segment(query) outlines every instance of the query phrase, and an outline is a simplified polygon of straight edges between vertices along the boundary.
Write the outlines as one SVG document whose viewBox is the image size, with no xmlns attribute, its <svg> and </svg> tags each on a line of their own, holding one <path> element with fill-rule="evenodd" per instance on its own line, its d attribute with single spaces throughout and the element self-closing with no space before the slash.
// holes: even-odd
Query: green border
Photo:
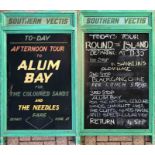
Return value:
<svg viewBox="0 0 155 155">
<path fill-rule="evenodd" d="M 2 119 L 1 114 L 2 110 L 1 110 L 2 96 L 2 87 L 0 84 L 0 144 L 3 144 L 2 130 L 2 126 L 1 121 Z M 2 39 L 1 35 L 2 37 L 2 32 L 0 28 L 0 80 L 1 82 L 3 80 L 2 75 L 2 69 L 1 71 L 2 67 L 1 69 L 2 63 L 2 57 L 1 48 L 2 50 L 1 45 Z M 1 28 L 2 22 L 2 16 L 0 13 L 0 26 Z"/>
<path fill-rule="evenodd" d="M 151 37 L 152 41 L 152 47 L 151 45 L 152 49 L 152 78 L 151 76 L 152 84 L 152 90 L 151 94 L 152 98 L 152 105 L 153 103 L 152 108 L 152 117 L 153 119 L 151 123 L 152 123 L 152 143 L 155 144 L 155 90 L 154 92 L 155 84 L 155 29 L 154 25 L 155 27 L 154 21 L 155 23 L 155 14 L 153 11 L 152 13 L 152 39 Z"/>
<path fill-rule="evenodd" d="M 16 12 L 12 11 L 12 12 L 8 11 L 10 12 L 4 12 L 0 13 L 2 24 L 0 29 L 1 35 L 0 57 L 3 58 L 1 64 L 1 81 L 3 81 L 2 85 L 1 86 L 1 110 L 1 133 L 3 137 L 7 137 L 14 136 L 12 137 L 21 136 L 75 136 L 77 135 L 76 130 L 76 103 L 77 97 L 76 99 L 77 94 L 76 85 L 78 82 L 76 76 L 76 66 L 77 52 L 76 47 L 77 49 L 76 42 L 76 12 L 50 11 L 34 12 L 20 11 Z M 22 33 L 67 33 L 71 34 L 71 74 L 72 82 L 71 80 L 72 86 L 72 130 L 7 130 L 6 124 L 7 120 L 7 78 L 6 80 L 7 75 L 6 66 L 7 62 L 6 53 L 7 49 L 6 40 L 6 34 L 8 34 L 9 33 L 15 33 L 13 34 Z M 63 17 L 65 16 L 70 18 L 72 22 L 70 26 L 62 25 L 31 25 L 5 26 L 6 16 L 9 17 L 19 16 L 38 17 L 44 17 L 48 16 L 57 17 Z"/>
<path fill-rule="evenodd" d="M 154 98 L 155 100 L 154 93 L 154 83 L 155 77 L 153 76 L 154 74 L 154 64 L 155 66 L 154 57 L 154 48 L 153 43 L 154 45 L 153 30 L 153 13 L 150 11 L 81 11 L 80 14 L 80 25 L 79 23 L 80 30 L 79 37 L 81 42 L 81 46 L 79 51 L 80 53 L 81 60 L 82 60 L 81 64 L 82 71 L 80 72 L 82 77 L 81 82 L 81 103 L 80 108 L 82 116 L 80 120 L 81 127 L 80 130 L 80 135 L 83 136 L 96 136 L 100 135 L 117 136 L 125 136 L 123 135 L 129 136 L 134 135 L 132 136 L 145 135 L 152 136 L 152 142 L 154 142 Z M 84 78 L 84 49 L 83 44 L 84 46 L 84 33 L 89 33 L 87 32 L 102 33 L 149 33 L 149 53 L 150 51 L 149 58 L 149 99 L 150 103 L 149 108 L 149 129 L 84 129 L 84 94 L 84 85 L 85 87 Z M 133 25 L 87 25 L 83 25 L 83 17 L 85 17 L 86 16 L 102 16 L 115 17 L 115 16 L 119 17 L 123 17 L 136 16 L 134 17 L 140 16 L 144 16 L 149 18 L 149 22 L 147 26 L 145 25 L 137 25 L 139 26 Z"/>
</svg>

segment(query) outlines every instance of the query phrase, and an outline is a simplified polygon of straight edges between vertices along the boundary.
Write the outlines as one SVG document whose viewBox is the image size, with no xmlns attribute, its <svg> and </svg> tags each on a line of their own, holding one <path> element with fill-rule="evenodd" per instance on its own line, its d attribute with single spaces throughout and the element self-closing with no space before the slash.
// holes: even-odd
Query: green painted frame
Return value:
<svg viewBox="0 0 155 155">
<path fill-rule="evenodd" d="M 0 89 L 1 94 L 0 95 L 0 115 L 1 121 L 0 126 L 1 132 L 1 144 L 3 144 L 3 137 L 18 136 L 73 136 L 77 137 L 77 133 L 76 129 L 77 123 L 76 119 L 77 119 L 76 115 L 77 113 L 76 109 L 77 99 L 77 94 L 78 90 L 76 89 L 78 84 L 78 81 L 76 76 L 77 68 L 76 59 L 77 61 L 77 47 L 76 43 L 77 27 L 77 19 L 76 21 L 77 16 L 75 11 L 36 11 L 32 12 L 26 11 L 5 11 L 1 13 L 0 14 L 0 58 L 1 62 L 0 67 L 1 72 L 0 77 L 1 84 Z M 67 33 L 71 34 L 71 74 L 72 82 L 71 80 L 72 86 L 72 130 L 17 130 L 13 131 L 11 130 L 7 130 L 6 122 L 7 120 L 7 81 L 6 76 L 7 78 L 6 63 L 7 65 L 6 50 L 7 47 L 6 42 L 6 34 L 8 34 L 9 33 L 15 33 L 13 34 L 22 33 Z M 70 18 L 71 22 L 70 25 L 16 25 L 6 25 L 6 18 L 8 17 L 66 17 Z"/>
<path fill-rule="evenodd" d="M 78 63 L 82 65 L 79 67 L 83 70 L 80 71 L 81 76 L 80 81 L 81 81 L 80 94 L 81 98 L 80 103 L 81 103 L 79 108 L 80 113 L 78 114 L 82 114 L 79 121 L 81 126 L 80 127 L 80 136 L 100 136 L 98 135 L 106 136 L 104 135 L 113 136 L 138 136 L 142 135 L 147 136 L 151 136 L 152 138 L 152 143 L 155 143 L 155 123 L 154 125 L 155 119 L 155 108 L 154 110 L 155 94 L 154 90 L 155 84 L 155 56 L 154 49 L 155 45 L 154 40 L 154 16 L 152 11 L 81 11 L 79 14 L 79 31 L 78 40 L 80 40 L 80 49 L 78 49 L 80 58 Z M 84 33 L 89 33 L 87 32 L 102 33 L 135 33 L 149 33 L 149 48 L 150 46 L 149 53 L 150 51 L 149 58 L 149 99 L 150 103 L 149 110 L 149 129 L 143 130 L 145 129 L 84 129 L 84 83 Z M 83 22 L 84 17 L 102 17 L 148 17 L 148 25 L 96 25 L 84 25 Z"/>
<path fill-rule="evenodd" d="M 154 104 L 155 95 L 154 91 L 155 81 L 155 73 L 154 69 L 155 65 L 154 58 L 154 49 L 155 45 L 154 40 L 155 35 L 154 32 L 154 23 L 153 25 L 154 17 L 153 12 L 149 11 L 80 11 L 78 18 L 79 26 L 77 31 L 77 11 L 36 11 L 32 12 L 26 11 L 5 11 L 0 14 L 0 81 L 3 81 L 0 86 L 0 143 L 3 145 L 4 141 L 3 137 L 18 136 L 76 136 L 76 144 L 80 144 L 81 139 L 80 136 L 88 136 L 107 135 L 111 136 L 116 135 L 116 136 L 131 135 L 136 135 L 134 136 L 143 135 L 152 136 L 152 142 L 155 142 L 155 126 L 153 122 L 155 121 L 154 115 L 155 111 Z M 7 119 L 6 110 L 6 105 L 7 101 L 6 88 L 7 83 L 6 74 L 7 74 L 6 69 L 6 43 L 5 41 L 7 33 L 41 33 L 40 31 L 44 31 L 43 33 L 70 33 L 72 37 L 72 100 L 72 122 L 73 130 L 27 130 L 18 130 L 14 131 L 6 130 L 6 117 Z M 121 33 L 121 32 L 136 33 L 141 33 L 145 32 L 149 33 L 150 41 L 150 52 L 149 59 L 150 57 L 149 80 L 149 85 L 151 86 L 149 89 L 150 108 L 149 119 L 149 130 L 133 129 L 114 129 L 108 130 L 104 129 L 94 130 L 89 129 L 85 130 L 83 126 L 84 118 L 84 57 L 83 40 L 83 36 L 85 32 L 103 32 L 112 33 L 116 32 Z M 108 16 L 110 17 L 115 16 L 122 17 L 122 12 L 123 12 L 123 16 L 145 16 L 149 18 L 149 26 L 125 26 L 121 26 L 105 25 L 89 26 L 83 25 L 82 21 L 84 16 Z M 71 20 L 71 24 L 67 26 L 57 25 L 34 25 L 28 26 L 24 25 L 12 26 L 6 26 L 6 17 L 19 17 L 44 17 L 48 16 L 57 17 L 61 17 L 68 16 Z M 78 52 L 77 49 L 77 38 L 78 40 Z"/>
</svg>

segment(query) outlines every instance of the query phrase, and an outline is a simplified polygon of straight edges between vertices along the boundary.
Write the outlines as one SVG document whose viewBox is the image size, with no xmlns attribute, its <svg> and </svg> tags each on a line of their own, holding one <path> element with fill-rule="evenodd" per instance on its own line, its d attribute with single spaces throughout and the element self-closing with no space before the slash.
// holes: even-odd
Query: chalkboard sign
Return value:
<svg viewBox="0 0 155 155">
<path fill-rule="evenodd" d="M 39 34 L 7 34 L 7 90 L 8 94 L 7 101 L 7 130 L 24 130 L 28 129 L 37 130 L 52 130 L 65 130 L 72 129 L 72 120 L 71 85 L 71 34 L 67 33 L 63 33 L 59 34 L 55 33 L 49 34 Z"/>
<path fill-rule="evenodd" d="M 84 118 L 84 128 L 87 129 L 148 129 L 149 127 L 149 33 L 85 33 L 84 37 L 85 66 L 85 95 Z"/>
</svg>

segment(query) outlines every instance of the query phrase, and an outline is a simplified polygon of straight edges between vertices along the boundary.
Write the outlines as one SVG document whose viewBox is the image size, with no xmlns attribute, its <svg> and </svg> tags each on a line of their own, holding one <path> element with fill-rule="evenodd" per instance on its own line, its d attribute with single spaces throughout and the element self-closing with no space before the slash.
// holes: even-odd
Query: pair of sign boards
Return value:
<svg viewBox="0 0 155 155">
<path fill-rule="evenodd" d="M 153 13 L 149 11 L 71 11 L 63 12 L 59 11 L 23 12 L 0 12 L 0 123 L 1 143 L 3 143 L 3 137 L 16 136 L 76 136 L 76 144 L 80 144 L 80 136 L 92 136 L 105 135 L 114 136 L 134 135 L 136 136 L 141 135 L 152 136 L 152 143 L 154 139 L 154 60 Z"/>
</svg>

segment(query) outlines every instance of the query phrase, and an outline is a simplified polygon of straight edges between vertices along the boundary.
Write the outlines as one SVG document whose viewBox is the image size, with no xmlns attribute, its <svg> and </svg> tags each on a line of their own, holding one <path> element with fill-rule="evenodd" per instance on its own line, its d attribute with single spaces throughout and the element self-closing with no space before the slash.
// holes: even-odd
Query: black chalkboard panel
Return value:
<svg viewBox="0 0 155 155">
<path fill-rule="evenodd" d="M 84 129 L 148 129 L 149 127 L 149 33 L 85 33 L 84 37 L 85 39 L 84 45 L 85 51 L 85 86 L 84 125 Z"/>
<path fill-rule="evenodd" d="M 72 115 L 71 92 L 71 34 L 67 34 L 63 33 L 59 34 L 44 34 L 7 34 L 7 88 L 8 92 L 7 103 L 7 129 L 12 130 L 26 130 L 30 129 L 39 130 L 57 129 L 64 130 L 72 129 Z"/>
</svg>

